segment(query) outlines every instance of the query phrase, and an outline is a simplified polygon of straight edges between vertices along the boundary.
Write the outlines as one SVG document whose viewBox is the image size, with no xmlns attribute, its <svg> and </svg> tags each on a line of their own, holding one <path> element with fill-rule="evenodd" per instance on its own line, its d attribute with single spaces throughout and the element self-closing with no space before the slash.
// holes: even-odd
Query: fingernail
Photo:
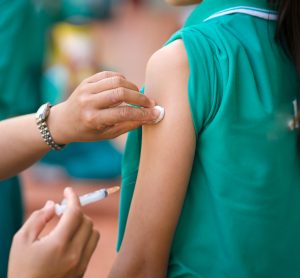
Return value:
<svg viewBox="0 0 300 278">
<path fill-rule="evenodd" d="M 53 207 L 54 203 L 53 201 L 49 200 L 45 203 L 44 208 L 45 209 L 49 209 L 49 208 Z"/>
<path fill-rule="evenodd" d="M 64 194 L 65 192 L 66 194 L 70 193 L 71 188 L 70 187 L 66 187 L 64 190 Z"/>
<path fill-rule="evenodd" d="M 156 122 L 157 119 L 157 117 L 158 119 L 161 113 L 159 110 L 154 107 L 153 109 L 152 107 L 152 114 L 154 117 Z"/>
</svg>

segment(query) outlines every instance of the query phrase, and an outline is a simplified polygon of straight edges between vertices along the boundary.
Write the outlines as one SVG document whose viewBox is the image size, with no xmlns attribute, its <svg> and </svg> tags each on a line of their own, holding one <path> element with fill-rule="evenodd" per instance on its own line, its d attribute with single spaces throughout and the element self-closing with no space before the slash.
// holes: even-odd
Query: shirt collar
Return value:
<svg viewBox="0 0 300 278">
<path fill-rule="evenodd" d="M 189 26 L 197 24 L 203 21 L 211 16 L 216 13 L 224 10 L 231 9 L 237 7 L 246 7 L 256 9 L 270 10 L 269 11 L 274 13 L 274 9 L 272 9 L 272 5 L 266 0 L 205 0 L 198 5 L 186 21 L 185 26 Z"/>
</svg>

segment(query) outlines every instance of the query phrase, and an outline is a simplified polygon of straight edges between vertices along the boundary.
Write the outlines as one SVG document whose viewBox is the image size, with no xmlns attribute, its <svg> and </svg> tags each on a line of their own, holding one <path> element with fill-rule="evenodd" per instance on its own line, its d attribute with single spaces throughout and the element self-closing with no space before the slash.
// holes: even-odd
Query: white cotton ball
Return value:
<svg viewBox="0 0 300 278">
<path fill-rule="evenodd" d="M 160 114 L 158 118 L 156 119 L 155 124 L 159 123 L 164 117 L 165 113 L 165 109 L 163 107 L 156 105 L 158 106 L 156 106 L 153 108 L 161 112 L 160 113 Z"/>
</svg>

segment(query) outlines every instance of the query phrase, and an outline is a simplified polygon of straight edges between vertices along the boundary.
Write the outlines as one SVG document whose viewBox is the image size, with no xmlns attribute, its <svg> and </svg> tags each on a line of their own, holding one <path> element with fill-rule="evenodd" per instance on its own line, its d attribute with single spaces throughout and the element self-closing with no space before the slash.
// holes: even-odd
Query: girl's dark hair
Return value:
<svg viewBox="0 0 300 278">
<path fill-rule="evenodd" d="M 278 11 L 278 18 L 277 25 L 276 38 L 283 46 L 288 52 L 291 57 L 294 61 L 296 65 L 299 75 L 300 73 L 300 0 L 270 0 L 274 4 Z"/>
<path fill-rule="evenodd" d="M 300 0 L 270 0 L 271 3 L 274 4 L 278 11 L 278 15 L 277 28 L 275 37 L 281 44 L 295 63 L 298 73 L 300 79 Z M 300 133 L 299 135 L 298 146 L 300 151 Z M 299 112 L 297 119 L 299 122 L 300 118 L 300 114 Z"/>
</svg>

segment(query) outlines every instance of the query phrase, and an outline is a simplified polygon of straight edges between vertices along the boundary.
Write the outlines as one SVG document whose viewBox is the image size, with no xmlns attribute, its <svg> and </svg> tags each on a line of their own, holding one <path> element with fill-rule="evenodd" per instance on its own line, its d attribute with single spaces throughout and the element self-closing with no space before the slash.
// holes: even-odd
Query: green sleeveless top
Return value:
<svg viewBox="0 0 300 278">
<path fill-rule="evenodd" d="M 175 233 L 170 255 L 168 269 L 168 277 L 234 277 L 238 278 L 251 277 L 300 277 L 300 160 L 297 151 L 297 130 L 289 128 L 288 122 L 294 117 L 293 102 L 296 98 L 299 87 L 299 80 L 294 66 L 282 49 L 274 40 L 276 14 L 264 0 L 204 0 L 196 9 L 187 21 L 186 26 L 173 35 L 168 43 L 181 38 L 186 48 L 190 69 L 190 76 L 188 86 L 188 94 L 197 140 L 193 167 L 184 204 Z M 138 170 L 141 140 L 141 128 L 129 134 L 125 153 L 121 195 L 118 249 L 121 244 Z"/>
</svg>

